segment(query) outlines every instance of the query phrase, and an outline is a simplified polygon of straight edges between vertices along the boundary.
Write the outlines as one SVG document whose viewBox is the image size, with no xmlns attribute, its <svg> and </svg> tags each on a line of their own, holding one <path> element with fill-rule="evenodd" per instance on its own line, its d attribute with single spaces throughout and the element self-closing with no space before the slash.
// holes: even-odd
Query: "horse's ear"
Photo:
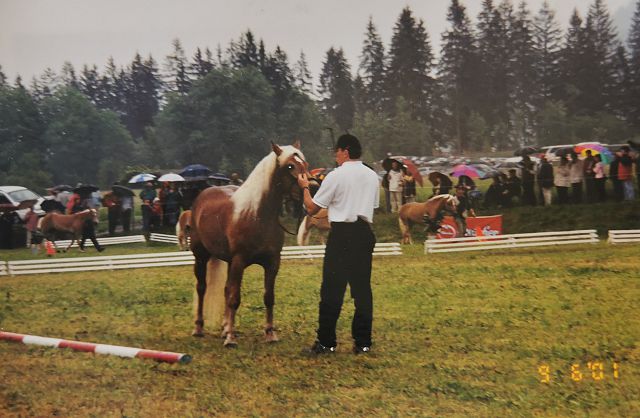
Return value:
<svg viewBox="0 0 640 418">
<path fill-rule="evenodd" d="M 300 140 L 296 140 L 292 145 L 294 147 L 299 150 L 301 149 L 301 145 Z"/>
<path fill-rule="evenodd" d="M 271 140 L 272 149 L 276 156 L 280 156 L 282 153 L 282 149 L 276 144 L 272 141 Z"/>
</svg>

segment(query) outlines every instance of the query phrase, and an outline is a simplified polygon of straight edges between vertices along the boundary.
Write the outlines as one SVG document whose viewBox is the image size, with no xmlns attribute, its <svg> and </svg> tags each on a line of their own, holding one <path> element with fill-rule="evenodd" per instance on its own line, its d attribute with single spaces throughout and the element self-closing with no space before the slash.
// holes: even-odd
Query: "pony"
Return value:
<svg viewBox="0 0 640 418">
<path fill-rule="evenodd" d="M 72 238 L 68 246 L 62 252 L 67 252 L 74 242 L 79 240 L 82 233 L 84 223 L 89 219 L 96 223 L 98 222 L 98 215 L 96 209 L 87 209 L 70 215 L 64 215 L 57 212 L 51 212 L 46 214 L 39 223 L 38 227 L 47 240 L 51 241 L 57 252 L 58 249 L 55 242 L 56 233 L 70 233 Z"/>
<path fill-rule="evenodd" d="M 264 335 L 267 342 L 279 341 L 273 323 L 273 313 L 275 280 L 280 267 L 280 254 L 284 241 L 284 229 L 278 220 L 284 198 L 289 197 L 301 203 L 303 193 L 297 182 L 298 175 L 307 171 L 307 164 L 298 142 L 291 146 L 278 146 L 272 142 L 272 151 L 260 161 L 245 181 L 232 196 L 214 187 L 202 191 L 193 203 L 191 217 L 191 249 L 195 258 L 194 271 L 197 281 L 197 302 L 194 336 L 203 336 L 203 305 L 215 300 L 214 292 L 207 292 L 207 286 L 218 289 L 221 280 L 225 280 L 224 293 L 225 304 L 222 335 L 225 347 L 236 347 L 237 343 L 234 326 L 236 313 L 241 303 L 241 284 L 245 268 L 256 263 L 264 268 L 264 292 L 263 299 L 266 309 L 266 322 L 264 326 Z M 213 265 L 211 277 L 207 281 L 207 265 L 210 261 Z M 220 265 L 223 261 L 227 263 L 226 275 Z"/>
<path fill-rule="evenodd" d="M 190 228 L 191 214 L 191 210 L 186 210 L 181 213 L 177 223 L 176 224 L 176 234 L 178 241 L 178 245 L 180 250 L 184 251 L 189 250 Z"/>
<path fill-rule="evenodd" d="M 433 197 L 424 202 L 413 202 L 402 205 L 399 211 L 399 224 L 402 235 L 402 244 L 412 244 L 410 229 L 413 224 L 428 224 L 429 232 L 435 233 L 439 229 L 442 218 L 445 212 L 454 215 L 456 212 L 458 201 L 455 196 L 448 194 L 441 194 Z"/>
<path fill-rule="evenodd" d="M 318 211 L 315 215 L 306 215 L 300 225 L 297 234 L 297 244 L 300 246 L 308 245 L 309 241 L 309 237 L 312 229 L 315 228 L 322 232 L 326 232 L 330 230 L 330 223 L 328 219 L 328 210 L 323 208 Z M 322 243 L 324 244 L 324 234 L 321 238 Z"/>
</svg>

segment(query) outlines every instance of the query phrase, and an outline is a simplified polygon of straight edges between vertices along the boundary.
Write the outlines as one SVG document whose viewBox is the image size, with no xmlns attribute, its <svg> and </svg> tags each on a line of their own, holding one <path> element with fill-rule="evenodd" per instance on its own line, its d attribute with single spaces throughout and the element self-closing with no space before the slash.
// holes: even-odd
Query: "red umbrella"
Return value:
<svg viewBox="0 0 640 418">
<path fill-rule="evenodd" d="M 423 186 L 423 180 L 421 175 L 418 169 L 412 161 L 408 159 L 404 159 L 400 162 L 407 168 L 407 170 L 415 180 L 420 186 Z"/>
</svg>

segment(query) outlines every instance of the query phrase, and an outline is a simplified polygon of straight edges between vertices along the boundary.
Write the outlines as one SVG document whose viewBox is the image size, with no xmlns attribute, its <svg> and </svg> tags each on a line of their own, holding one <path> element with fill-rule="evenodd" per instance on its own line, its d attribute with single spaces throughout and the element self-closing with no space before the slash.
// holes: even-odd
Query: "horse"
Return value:
<svg viewBox="0 0 640 418">
<path fill-rule="evenodd" d="M 226 280 L 224 291 L 225 304 L 222 335 L 225 347 L 237 347 L 234 325 L 236 313 L 241 301 L 240 289 L 245 268 L 255 263 L 264 268 L 264 293 L 263 300 L 266 307 L 265 339 L 268 343 L 278 341 L 273 322 L 274 286 L 280 263 L 280 255 L 284 241 L 284 232 L 278 218 L 285 196 L 301 202 L 303 193 L 297 182 L 297 175 L 307 172 L 307 164 L 297 142 L 292 146 L 279 146 L 272 143 L 272 151 L 260 161 L 245 181 L 232 196 L 216 188 L 209 188 L 200 193 L 193 204 L 191 218 L 191 249 L 195 258 L 194 272 L 197 280 L 197 303 L 194 336 L 200 337 L 204 335 L 203 305 L 215 299 L 214 292 L 207 292 L 207 286 L 219 289 L 220 280 Z M 210 260 L 214 266 L 213 271 L 219 272 L 207 282 L 207 265 Z M 226 275 L 220 265 L 223 261 L 227 263 Z"/>
<path fill-rule="evenodd" d="M 299 227 L 297 235 L 297 244 L 300 246 L 308 245 L 310 233 L 313 228 L 315 228 L 322 232 L 328 232 L 330 229 L 330 223 L 328 219 L 328 213 L 327 209 L 321 209 L 314 215 L 306 215 Z M 324 245 L 324 237 L 322 235 L 321 240 Z"/>
<path fill-rule="evenodd" d="M 458 201 L 455 196 L 448 194 L 441 194 L 433 197 L 424 202 L 413 202 L 402 205 L 399 211 L 399 223 L 402 236 L 402 244 L 411 244 L 412 241 L 410 233 L 410 229 L 413 224 L 423 224 L 428 223 L 429 231 L 435 233 L 439 229 L 441 220 L 445 212 L 452 214 L 456 213 Z"/>
<path fill-rule="evenodd" d="M 189 250 L 189 243 L 191 214 L 191 210 L 186 210 L 181 213 L 177 223 L 176 224 L 176 234 L 178 241 L 178 245 L 180 250 L 184 251 Z"/>
<path fill-rule="evenodd" d="M 56 233 L 70 233 L 72 238 L 68 246 L 62 251 L 66 253 L 75 241 L 79 241 L 85 222 L 90 219 L 96 224 L 98 221 L 98 212 L 94 209 L 88 209 L 69 215 L 64 215 L 57 212 L 51 212 L 46 214 L 39 223 L 38 227 L 47 240 L 51 241 L 55 249 L 58 250 L 55 241 Z"/>
</svg>

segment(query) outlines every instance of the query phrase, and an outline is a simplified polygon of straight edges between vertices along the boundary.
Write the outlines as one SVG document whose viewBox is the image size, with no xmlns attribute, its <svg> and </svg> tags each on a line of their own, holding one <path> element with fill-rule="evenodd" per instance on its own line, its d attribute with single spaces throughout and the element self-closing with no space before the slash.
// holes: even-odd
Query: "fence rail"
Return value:
<svg viewBox="0 0 640 418">
<path fill-rule="evenodd" d="M 60 258 L 12 261 L 0 263 L 0 275 L 17 275 L 72 272 L 85 271 L 111 270 L 137 268 L 191 265 L 195 262 L 192 252 L 178 251 L 171 252 L 84 257 Z M 305 259 L 322 258 L 324 254 L 324 245 L 302 247 L 283 247 L 281 255 L 282 259 Z M 377 256 L 402 255 L 400 243 L 378 243 L 374 249 L 373 254 Z"/>
<path fill-rule="evenodd" d="M 108 237 L 99 238 L 98 241 L 101 246 L 105 245 L 126 244 L 131 243 L 146 242 L 144 235 L 129 235 L 131 236 Z M 57 248 L 63 248 L 69 245 L 70 240 L 61 240 L 56 242 Z M 92 246 L 94 245 L 89 239 L 85 243 L 85 247 Z M 78 242 L 76 241 L 72 246 L 72 248 L 78 247 Z"/>
<path fill-rule="evenodd" d="M 514 234 L 492 236 L 452 238 L 444 239 L 432 239 L 425 241 L 425 254 L 430 253 L 448 252 L 471 251 L 542 246 L 561 245 L 595 243 L 599 242 L 596 230 L 585 230 L 563 231 L 532 233 Z"/>
<path fill-rule="evenodd" d="M 613 245 L 623 243 L 627 243 L 640 242 L 640 230 L 608 230 L 608 243 Z"/>
</svg>

